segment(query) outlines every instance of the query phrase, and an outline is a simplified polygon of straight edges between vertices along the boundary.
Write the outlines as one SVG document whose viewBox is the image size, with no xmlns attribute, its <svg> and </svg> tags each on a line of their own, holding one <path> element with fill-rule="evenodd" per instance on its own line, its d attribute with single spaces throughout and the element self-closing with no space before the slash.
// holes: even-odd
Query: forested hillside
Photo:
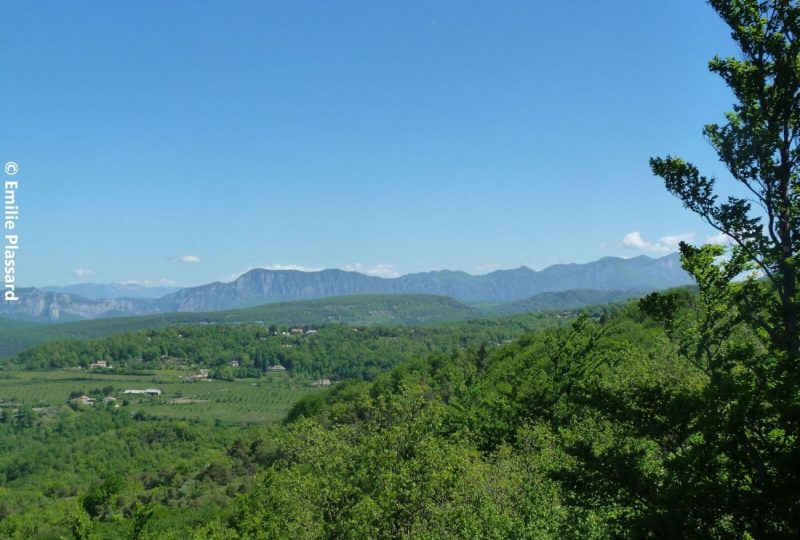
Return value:
<svg viewBox="0 0 800 540">
<path fill-rule="evenodd" d="M 656 531 L 658 537 L 677 537 L 705 527 L 703 510 L 721 502 L 727 494 L 720 493 L 717 501 L 701 500 L 709 494 L 690 493 L 683 483 L 686 439 L 678 434 L 690 428 L 687 402 L 701 403 L 707 379 L 669 350 L 665 335 L 634 308 L 623 316 L 599 325 L 582 318 L 565 332 L 532 334 L 512 345 L 489 351 L 471 350 L 410 362 L 370 384 L 303 398 L 289 415 L 289 424 L 255 490 L 240 499 L 227 517 L 200 530 L 218 537 L 287 537 L 307 535 L 311 537 L 562 538 L 634 537 Z M 720 535 L 734 535 L 742 523 L 722 523 L 717 524 Z M 670 513 L 686 504 L 697 506 L 683 515 Z"/>
<path fill-rule="evenodd" d="M 632 365 L 654 352 L 664 335 L 632 305 L 621 315 L 612 310 L 578 320 L 573 330 L 541 330 L 525 334 L 526 329 L 558 324 L 542 315 L 416 328 L 366 327 L 354 333 L 350 327 L 325 328 L 310 336 L 272 336 L 277 341 L 289 339 L 307 352 L 321 346 L 322 354 L 311 353 L 308 366 L 287 364 L 314 373 L 343 372 L 352 376 L 373 375 L 352 362 L 363 350 L 385 361 L 380 370 L 391 368 L 391 358 L 402 360 L 397 368 L 369 382 L 344 382 L 300 400 L 289 413 L 287 427 L 243 432 L 236 426 L 159 419 L 113 407 L 62 409 L 42 415 L 24 406 L 17 415 L 2 415 L 3 447 L 0 469 L 5 487 L 0 503 L 5 516 L 0 533 L 14 538 L 70 534 L 78 538 L 135 535 L 144 538 L 183 538 L 191 528 L 195 538 L 264 536 L 283 538 L 334 535 L 348 531 L 360 537 L 405 532 L 417 534 L 443 527 L 455 534 L 480 530 L 524 531 L 514 526 L 535 504 L 539 522 L 529 524 L 530 531 L 566 531 L 566 509 L 555 512 L 551 505 L 562 497 L 558 483 L 539 470 L 546 492 L 521 496 L 528 489 L 523 471 L 533 465 L 511 455 L 523 431 L 535 427 L 527 409 L 537 396 L 544 400 L 536 410 L 551 409 L 560 398 L 553 386 L 555 356 L 582 349 L 602 333 L 597 355 L 621 350 L 632 356 L 625 372 L 652 375 L 653 359 L 641 366 Z M 72 341 L 36 347 L 46 358 L 64 348 L 92 359 L 97 351 L 139 357 L 141 346 L 173 346 L 171 353 L 202 363 L 203 354 L 211 351 L 214 365 L 230 358 L 216 356 L 236 343 L 263 344 L 264 329 L 245 327 L 186 327 L 178 339 L 173 329 L 124 335 L 96 341 Z M 502 490 L 489 497 L 497 473 L 505 473 Z M 488 519 L 497 505 L 509 505 L 507 517 Z M 428 486 L 403 502 L 410 486 Z M 508 335 L 525 336 L 512 344 L 497 344 Z M 32 351 L 18 358 L 22 363 L 36 357 Z M 572 524 L 577 532 L 593 517 Z M 552 454 L 535 457 L 549 464 Z M 181 460 L 164 458 L 177 452 Z M 310 350 L 298 343 L 308 339 Z"/>
<path fill-rule="evenodd" d="M 629 291 L 589 291 L 581 290 L 539 296 L 517 303 L 468 306 L 450 298 L 425 295 L 363 295 L 271 304 L 235 310 L 203 313 L 174 313 L 49 324 L 28 323 L 7 319 L 0 319 L 0 358 L 14 354 L 39 343 L 55 340 L 105 337 L 118 333 L 191 324 L 225 324 L 294 325 L 317 326 L 332 324 L 368 325 L 373 324 L 396 325 L 413 325 L 486 318 L 495 315 L 507 315 L 556 310 L 565 311 L 636 297 L 644 293 Z"/>
<path fill-rule="evenodd" d="M 203 313 L 171 313 L 133 317 L 125 317 L 55 324 L 36 324 L 4 319 L 0 320 L 0 357 L 11 355 L 35 344 L 57 339 L 97 338 L 123 332 L 162 328 L 184 324 L 208 324 L 247 323 L 318 326 L 331 323 L 350 324 L 413 324 L 463 320 L 485 316 L 485 314 L 449 298 L 423 295 L 363 295 L 357 296 L 279 303 L 235 310 Z"/>
<path fill-rule="evenodd" d="M 490 304 L 477 306 L 489 312 L 497 314 L 504 314 L 527 313 L 545 311 L 567 310 L 620 302 L 645 296 L 650 290 L 608 290 L 577 289 L 568 291 L 541 293 L 527 299 L 503 304 Z"/>
<path fill-rule="evenodd" d="M 270 365 L 282 365 L 294 374 L 343 378 L 369 379 L 404 360 L 424 356 L 432 351 L 441 352 L 481 344 L 495 346 L 533 330 L 556 327 L 576 316 L 575 312 L 563 314 L 543 313 L 424 326 L 384 325 L 360 326 L 327 325 L 316 329 L 309 326 L 297 328 L 273 325 L 198 325 L 120 334 L 93 340 L 57 340 L 32 347 L 2 362 L 6 368 L 45 369 L 78 367 L 86 368 L 101 359 L 119 370 L 149 370 L 181 366 L 217 369 L 229 372 L 229 376 L 256 376 L 266 371 Z M 609 306 L 596 309 L 600 315 L 620 308 Z M 235 370 L 227 369 L 233 361 L 238 365 Z"/>
</svg>

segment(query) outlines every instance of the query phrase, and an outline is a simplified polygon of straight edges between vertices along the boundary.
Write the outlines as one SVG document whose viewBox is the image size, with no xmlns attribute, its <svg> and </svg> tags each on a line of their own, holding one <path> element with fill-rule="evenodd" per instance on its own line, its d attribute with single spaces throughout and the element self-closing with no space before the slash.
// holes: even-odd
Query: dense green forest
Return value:
<svg viewBox="0 0 800 540">
<path fill-rule="evenodd" d="M 224 425 L 156 419 L 138 412 L 132 416 L 127 409 L 88 408 L 74 411 L 65 406 L 57 415 L 39 415 L 27 407 L 14 416 L 3 416 L 0 422 L 0 538 L 158 538 L 168 529 L 181 538 L 179 531 L 193 527 L 218 515 L 239 493 L 249 491 L 256 471 L 266 462 L 270 441 L 268 433 Z"/>
<path fill-rule="evenodd" d="M 95 340 L 57 340 L 38 345 L 3 361 L 6 366 L 28 369 L 44 369 L 80 366 L 87 369 L 93 361 L 105 360 L 117 370 L 155 369 L 177 366 L 214 368 L 219 376 L 256 377 L 272 365 L 280 364 L 294 374 L 340 378 L 370 379 L 404 360 L 422 356 L 434 351 L 441 352 L 482 343 L 496 345 L 533 330 L 561 325 L 574 316 L 573 312 L 535 314 L 425 326 L 379 325 L 356 327 L 352 326 L 330 325 L 317 328 L 304 327 L 233 325 L 182 326 L 164 329 L 120 334 Z M 606 306 L 593 309 L 596 317 L 613 312 L 618 307 Z M 237 369 L 229 369 L 232 362 L 238 363 Z"/>
<path fill-rule="evenodd" d="M 204 535 L 222 537 L 265 537 L 440 538 L 605 538 L 657 532 L 657 537 L 680 536 L 702 526 L 691 513 L 680 520 L 661 512 L 673 504 L 697 504 L 671 482 L 681 467 L 679 427 L 672 422 L 686 414 L 684 399 L 700 399 L 706 383 L 701 374 L 672 354 L 664 335 L 634 307 L 625 315 L 600 325 L 580 318 L 569 330 L 531 334 L 513 344 L 487 352 L 481 349 L 410 362 L 370 383 L 303 398 L 288 415 L 289 428 L 278 437 L 276 450 L 254 491 L 240 498 L 227 515 L 202 529 Z M 738 523 L 722 524 L 720 534 L 734 534 Z"/>
</svg>

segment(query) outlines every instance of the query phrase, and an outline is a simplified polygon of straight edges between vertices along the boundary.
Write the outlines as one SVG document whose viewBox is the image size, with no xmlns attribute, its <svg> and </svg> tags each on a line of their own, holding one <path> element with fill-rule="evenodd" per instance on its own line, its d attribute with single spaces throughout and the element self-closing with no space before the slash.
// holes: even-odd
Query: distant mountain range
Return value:
<svg viewBox="0 0 800 540">
<path fill-rule="evenodd" d="M 509 270 L 499 270 L 483 275 L 471 275 L 464 272 L 448 270 L 411 274 L 389 279 L 336 269 L 308 272 L 289 270 L 253 269 L 230 283 L 216 282 L 200 286 L 180 289 L 157 298 L 136 297 L 102 298 L 94 289 L 93 298 L 60 290 L 18 289 L 20 302 L 0 304 L 0 316 L 22 320 L 51 322 L 131 315 L 180 312 L 203 312 L 242 308 L 270 303 L 364 294 L 424 294 L 450 297 L 463 302 L 517 302 L 542 293 L 581 289 L 601 291 L 646 291 L 690 284 L 691 280 L 682 268 L 677 253 L 658 258 L 642 256 L 628 259 L 609 257 L 585 264 L 562 264 L 535 271 L 525 267 Z M 91 289 L 84 283 L 84 290 Z"/>
<path fill-rule="evenodd" d="M 49 286 L 41 287 L 41 290 L 48 292 L 61 293 L 78 296 L 93 300 L 124 298 L 134 298 L 138 299 L 149 298 L 160 298 L 168 294 L 176 291 L 181 288 L 173 286 L 153 286 L 134 283 L 107 283 L 103 284 L 89 283 L 79 283 L 61 286 Z"/>
</svg>

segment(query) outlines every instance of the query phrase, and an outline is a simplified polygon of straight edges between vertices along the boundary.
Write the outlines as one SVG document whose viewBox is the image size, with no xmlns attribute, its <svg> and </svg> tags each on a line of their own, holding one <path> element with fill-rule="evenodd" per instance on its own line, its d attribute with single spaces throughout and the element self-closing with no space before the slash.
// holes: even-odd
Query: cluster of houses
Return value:
<svg viewBox="0 0 800 540">
<path fill-rule="evenodd" d="M 71 402 L 80 406 L 95 406 L 100 401 L 108 406 L 116 405 L 117 398 L 110 396 L 106 396 L 101 400 L 84 394 L 73 399 Z M 162 392 L 160 389 L 152 388 L 146 389 L 125 389 L 122 393 L 126 395 L 142 395 L 151 397 L 160 396 Z"/>
<path fill-rule="evenodd" d="M 161 396 L 162 390 L 155 388 L 148 388 L 146 389 L 127 389 L 122 391 L 122 395 L 141 395 L 151 397 Z M 197 374 L 180 377 L 187 382 L 204 382 L 212 380 L 207 369 L 201 369 Z M 81 406 L 95 406 L 100 399 L 85 395 L 82 395 L 73 399 L 71 402 Z M 105 360 L 98 360 L 89 364 L 89 369 L 111 369 L 114 367 Z M 282 335 L 301 335 L 316 334 L 317 330 L 306 330 L 299 328 L 291 328 L 289 332 L 283 332 Z M 287 368 L 279 363 L 267 366 L 266 371 L 271 372 L 288 372 Z M 331 380 L 326 378 L 322 378 L 311 383 L 312 386 L 319 387 L 324 387 L 331 386 Z M 101 400 L 105 405 L 112 405 L 116 403 L 116 398 L 107 396 Z M 228 365 L 232 368 L 240 368 L 240 360 L 231 360 Z"/>
<path fill-rule="evenodd" d="M 162 390 L 155 388 L 148 388 L 146 389 L 127 389 L 122 392 L 123 395 L 141 395 L 151 397 L 161 396 Z M 81 406 L 94 406 L 99 402 L 97 398 L 91 397 L 86 395 L 82 395 L 73 399 L 72 402 Z M 188 382 L 211 381 L 207 370 L 203 369 L 198 374 L 182 377 L 183 380 Z M 327 378 L 319 378 L 310 384 L 314 387 L 328 387 L 332 385 L 331 379 Z M 287 371 L 285 367 L 279 364 L 268 366 L 267 370 L 274 372 L 283 372 Z M 111 396 L 106 396 L 101 401 L 108 406 L 114 405 L 117 399 Z"/>
<path fill-rule="evenodd" d="M 197 374 L 180 377 L 182 380 L 188 382 L 204 382 L 211 381 L 212 379 L 209 374 L 209 369 L 201 369 Z M 268 365 L 266 370 L 270 372 L 287 372 L 286 368 L 280 364 Z M 232 368 L 239 368 L 241 363 L 237 360 L 232 360 L 228 365 Z"/>
<path fill-rule="evenodd" d="M 295 327 L 297 328 L 292 328 L 288 331 L 284 331 L 280 334 L 284 336 L 297 335 L 312 335 L 317 334 L 317 330 L 310 329 L 306 330 L 300 327 Z"/>
<path fill-rule="evenodd" d="M 73 400 L 73 402 L 79 405 L 84 406 L 95 406 L 97 402 L 97 399 L 86 395 L 81 395 Z M 102 399 L 103 404 L 110 405 L 115 404 L 116 400 L 115 397 L 107 396 Z"/>
</svg>

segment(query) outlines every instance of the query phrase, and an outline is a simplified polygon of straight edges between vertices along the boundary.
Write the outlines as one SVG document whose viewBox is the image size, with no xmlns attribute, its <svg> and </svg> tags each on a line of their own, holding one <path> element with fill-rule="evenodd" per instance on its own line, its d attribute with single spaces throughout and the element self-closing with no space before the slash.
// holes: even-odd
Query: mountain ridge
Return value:
<svg viewBox="0 0 800 540">
<path fill-rule="evenodd" d="M 37 287 L 42 291 L 75 295 L 92 300 L 131 298 L 143 299 L 148 298 L 160 298 L 181 288 L 177 286 L 161 285 L 148 285 L 137 283 L 101 283 L 83 282 L 57 286 L 49 286 Z"/>
<path fill-rule="evenodd" d="M 587 263 L 558 264 L 536 271 L 524 266 L 507 270 L 497 270 L 483 275 L 472 275 L 461 271 L 441 270 L 408 274 L 393 278 L 384 278 L 341 269 L 328 269 L 311 272 L 291 270 L 252 269 L 230 282 L 216 282 L 180 289 L 158 298 L 107 298 L 94 300 L 81 296 L 32 288 L 20 290 L 20 301 L 17 305 L 5 303 L 0 307 L 0 316 L 25 320 L 50 322 L 129 315 L 181 312 L 203 312 L 243 308 L 270 303 L 364 294 L 419 294 L 451 297 L 462 302 L 511 302 L 523 300 L 541 293 L 584 289 L 605 291 L 654 290 L 690 284 L 692 280 L 680 266 L 678 253 L 657 258 L 642 256 L 632 258 L 606 257 Z"/>
</svg>

